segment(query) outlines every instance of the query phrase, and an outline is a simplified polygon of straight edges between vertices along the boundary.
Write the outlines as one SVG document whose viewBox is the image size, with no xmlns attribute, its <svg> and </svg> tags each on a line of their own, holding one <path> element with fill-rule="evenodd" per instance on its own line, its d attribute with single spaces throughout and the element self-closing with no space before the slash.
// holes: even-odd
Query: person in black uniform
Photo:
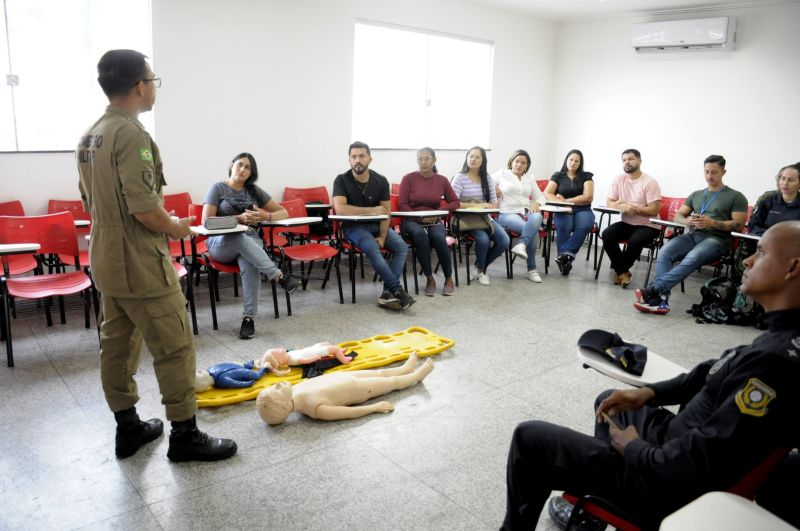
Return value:
<svg viewBox="0 0 800 531">
<path fill-rule="evenodd" d="M 544 504 L 553 489 L 566 490 L 576 495 L 591 494 L 607 499 L 632 515 L 645 528 L 656 527 L 662 518 L 706 492 L 728 489 L 778 447 L 796 448 L 800 440 L 800 425 L 796 422 L 800 401 L 800 274 L 800 221 L 786 221 L 770 228 L 759 243 L 756 253 L 745 260 L 742 290 L 764 306 L 769 330 L 755 339 L 752 344 L 729 349 L 717 360 L 705 361 L 686 374 L 637 389 L 605 391 L 594 404 L 597 418 L 594 437 L 541 421 L 522 422 L 514 431 L 509 453 L 507 473 L 507 510 L 502 529 L 534 529 Z M 551 512 L 559 522 L 570 513 L 551 501 Z M 682 405 L 677 415 L 660 407 L 666 405 Z M 606 414 L 617 426 L 603 422 Z"/>
</svg>

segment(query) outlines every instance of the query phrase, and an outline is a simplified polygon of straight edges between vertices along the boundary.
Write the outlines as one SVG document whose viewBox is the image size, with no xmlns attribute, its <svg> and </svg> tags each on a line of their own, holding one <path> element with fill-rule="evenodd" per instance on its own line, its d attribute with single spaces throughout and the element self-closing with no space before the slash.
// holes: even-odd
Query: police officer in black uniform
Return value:
<svg viewBox="0 0 800 531">
<path fill-rule="evenodd" d="M 593 494 L 606 499 L 628 512 L 645 528 L 657 527 L 662 518 L 708 491 L 729 489 L 777 448 L 796 448 L 800 442 L 800 424 L 796 421 L 800 408 L 800 228 L 798 220 L 773 225 L 764 235 L 755 254 L 746 259 L 742 290 L 764 306 L 769 330 L 755 339 L 752 344 L 727 350 L 719 359 L 704 362 L 686 374 L 637 389 L 606 391 L 595 404 L 597 419 L 594 437 L 541 421 L 524 422 L 516 428 L 511 442 L 507 472 L 507 510 L 502 529 L 534 529 L 551 490 L 566 490 L 575 495 Z M 569 516 L 568 509 L 558 518 L 560 496 L 551 500 L 551 512 L 559 523 Z M 660 406 L 681 405 L 676 415 Z"/>
<path fill-rule="evenodd" d="M 100 355 L 101 377 L 106 400 L 117 421 L 115 451 L 118 458 L 130 457 L 142 446 L 158 438 L 164 430 L 160 419 L 140 420 L 135 408 L 139 398 L 135 378 L 143 339 L 154 357 L 154 367 L 167 417 L 173 423 L 167 456 L 173 461 L 213 461 L 232 457 L 238 448 L 233 440 L 210 437 L 197 429 L 195 418 L 195 351 L 185 309 L 186 302 L 170 257 L 167 236 L 177 239 L 189 236 L 192 217 L 173 221 L 163 207 L 162 189 L 165 184 L 159 150 L 138 119 L 139 113 L 152 110 L 160 80 L 153 73 L 143 54 L 132 50 L 110 50 L 98 62 L 98 82 L 110 101 L 106 111 L 84 134 L 76 150 L 82 200 L 93 221 L 90 248 L 90 260 L 94 281 L 102 296 L 100 323 Z"/>
</svg>

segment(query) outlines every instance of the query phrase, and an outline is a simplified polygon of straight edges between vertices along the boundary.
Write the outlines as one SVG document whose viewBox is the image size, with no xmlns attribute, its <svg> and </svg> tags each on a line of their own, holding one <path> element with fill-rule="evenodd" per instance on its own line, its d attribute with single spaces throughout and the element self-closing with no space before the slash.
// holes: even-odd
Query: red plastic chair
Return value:
<svg viewBox="0 0 800 531">
<path fill-rule="evenodd" d="M 63 325 L 66 321 L 63 298 L 64 295 L 82 294 L 85 307 L 85 326 L 89 329 L 91 301 L 94 296 L 91 279 L 81 268 L 76 230 L 72 215 L 65 212 L 57 214 L 38 216 L 0 216 L 0 243 L 40 243 L 40 254 L 72 255 L 76 271 L 14 278 L 9 278 L 8 273 L 0 280 L 2 287 L 0 291 L 3 300 L 2 311 L 2 334 L 5 339 L 9 367 L 13 367 L 13 352 L 11 332 L 10 302 L 12 298 L 37 299 L 45 299 L 44 307 L 48 326 L 52 326 L 52 318 L 50 310 L 52 296 L 58 296 L 61 321 Z"/>
<path fill-rule="evenodd" d="M 570 530 L 573 524 L 577 523 L 582 513 L 588 513 L 605 522 L 623 531 L 639 531 L 643 528 L 634 522 L 632 518 L 615 505 L 599 497 L 588 495 L 580 497 L 566 492 L 561 496 L 575 506 L 565 529 Z M 786 456 L 792 449 L 781 447 L 774 450 L 762 461 L 747 473 L 736 483 L 725 491 L 750 500 L 754 500 L 758 491 L 775 468 Z"/>
<path fill-rule="evenodd" d="M 316 204 L 331 205 L 331 200 L 327 188 L 323 186 L 302 188 L 285 187 L 282 201 L 289 201 L 295 199 L 300 199 L 305 203 L 307 212 L 312 216 L 319 216 L 323 218 L 323 223 L 313 225 L 310 229 L 308 236 L 308 240 L 321 241 L 329 241 L 333 239 L 333 224 L 329 222 L 327 217 L 330 212 L 330 207 L 321 208 L 313 206 Z"/>
<path fill-rule="evenodd" d="M 32 271 L 37 270 L 39 266 L 34 254 L 24 254 L 20 255 L 13 255 L 2 257 L 0 264 L 5 269 L 7 268 L 10 275 L 17 275 Z M 0 216 L 25 216 L 23 205 L 20 201 L 17 200 L 0 203 Z"/>
<path fill-rule="evenodd" d="M 310 242 L 302 243 L 307 237 L 309 233 L 309 225 L 304 225 L 286 228 L 292 233 L 300 237 L 301 243 L 293 243 L 289 245 L 273 246 L 273 250 L 280 255 L 282 264 L 286 266 L 290 273 L 292 269 L 292 261 L 300 262 L 301 268 L 301 280 L 303 291 L 307 288 L 308 281 L 315 261 L 323 260 L 325 265 L 325 273 L 322 279 L 321 289 L 325 289 L 327 283 L 330 277 L 331 268 L 335 266 L 339 294 L 340 304 L 344 303 L 339 263 L 340 251 L 335 246 Z M 288 212 L 290 218 L 306 217 L 308 215 L 303 201 L 299 198 L 280 203 Z M 305 263 L 309 264 L 307 273 L 305 269 Z M 274 235 L 271 239 L 275 239 Z"/>
<path fill-rule="evenodd" d="M 172 194 L 167 194 L 163 196 L 163 205 L 165 210 L 180 218 L 184 218 L 189 216 L 189 209 L 192 202 L 191 195 L 187 192 Z M 187 253 L 184 240 L 169 240 L 170 253 L 173 258 L 181 257 L 185 257 Z M 203 253 L 206 251 L 204 242 L 198 250 L 198 252 Z M 198 217 L 195 223 L 199 225 L 202 221 Z"/>
<path fill-rule="evenodd" d="M 89 221 L 90 225 L 83 227 L 78 227 L 76 231 L 76 239 L 78 234 L 85 235 L 90 233 L 91 227 L 91 215 L 84 210 L 82 201 L 78 200 L 66 200 L 52 199 L 48 201 L 48 214 L 52 214 L 62 212 L 69 212 L 76 221 Z M 79 257 L 82 265 L 86 268 L 90 267 L 89 251 L 85 249 L 80 251 Z M 71 260 L 71 256 L 66 256 L 58 259 L 64 264 L 69 264 Z"/>
<path fill-rule="evenodd" d="M 201 267 L 205 267 L 207 274 L 209 293 L 212 315 L 212 326 L 214 330 L 218 330 L 218 325 L 216 309 L 216 303 L 220 301 L 218 281 L 219 273 L 226 273 L 234 275 L 233 282 L 234 296 L 238 298 L 238 277 L 241 272 L 237 263 L 224 263 L 213 260 L 207 252 L 200 254 L 198 249 L 201 245 L 205 246 L 206 236 L 196 236 L 194 244 L 194 249 L 190 266 L 198 284 Z M 191 204 L 189 208 L 189 216 L 195 216 L 198 221 L 202 220 L 203 205 Z M 272 286 L 275 319 L 279 318 L 279 312 L 277 298 L 277 290 L 275 281 L 273 279 Z M 291 317 L 291 308 L 289 307 L 287 312 Z"/>
<path fill-rule="evenodd" d="M 400 188 L 400 184 L 396 183 L 391 183 L 391 188 L 390 193 L 395 195 L 399 195 Z"/>
<path fill-rule="evenodd" d="M 648 252 L 648 268 L 643 286 L 647 287 L 653 263 L 656 259 L 660 248 L 670 239 L 678 234 L 673 230 L 661 225 L 661 231 L 659 235 L 653 243 Z M 660 219 L 669 221 L 673 221 L 677 212 L 684 203 L 686 198 L 662 196 L 659 214 Z"/>
</svg>

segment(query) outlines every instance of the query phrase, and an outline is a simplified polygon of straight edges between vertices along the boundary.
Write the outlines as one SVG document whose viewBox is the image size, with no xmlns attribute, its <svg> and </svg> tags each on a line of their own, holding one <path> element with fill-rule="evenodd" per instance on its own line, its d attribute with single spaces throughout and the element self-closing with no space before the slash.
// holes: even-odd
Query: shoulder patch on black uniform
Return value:
<svg viewBox="0 0 800 531">
<path fill-rule="evenodd" d="M 766 415 L 768 403 L 776 397 L 776 392 L 757 378 L 750 378 L 744 388 L 739 391 L 735 397 L 736 404 L 742 414 L 760 417 Z"/>
</svg>

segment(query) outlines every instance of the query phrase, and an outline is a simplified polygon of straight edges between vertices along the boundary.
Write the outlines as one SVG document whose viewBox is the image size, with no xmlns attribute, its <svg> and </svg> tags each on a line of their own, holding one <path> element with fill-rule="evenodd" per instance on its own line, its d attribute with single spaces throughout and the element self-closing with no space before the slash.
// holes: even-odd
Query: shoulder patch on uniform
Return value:
<svg viewBox="0 0 800 531">
<path fill-rule="evenodd" d="M 750 378 L 744 388 L 736 394 L 735 399 L 736 404 L 742 414 L 760 417 L 766 415 L 768 403 L 776 397 L 776 392 L 757 378 Z"/>
<path fill-rule="evenodd" d="M 150 148 L 141 148 L 139 149 L 140 155 L 140 160 L 147 161 L 152 161 L 153 157 L 152 152 Z"/>
</svg>

